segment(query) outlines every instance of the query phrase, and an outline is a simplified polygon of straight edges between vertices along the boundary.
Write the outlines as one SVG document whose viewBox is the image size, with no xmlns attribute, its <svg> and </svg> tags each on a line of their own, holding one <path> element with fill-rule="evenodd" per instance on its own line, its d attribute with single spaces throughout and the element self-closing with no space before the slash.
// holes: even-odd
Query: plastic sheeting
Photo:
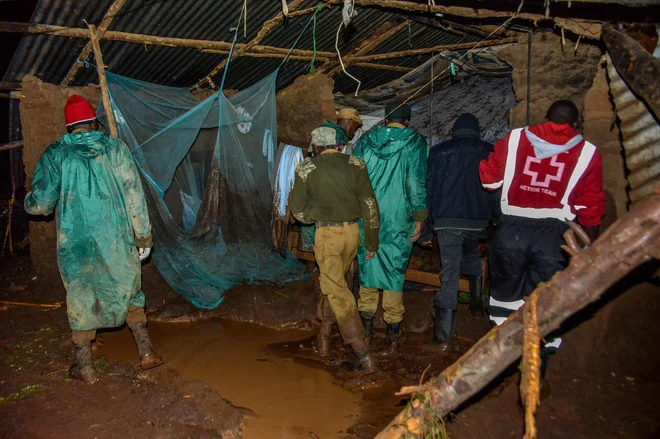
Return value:
<svg viewBox="0 0 660 439">
<path fill-rule="evenodd" d="M 227 289 L 241 282 L 283 282 L 302 278 L 306 275 L 304 266 L 291 256 L 273 252 L 270 243 L 270 231 L 272 180 L 277 135 L 275 92 L 276 71 L 256 84 L 229 98 L 219 91 L 200 103 L 187 90 L 151 84 L 107 73 L 108 86 L 119 135 L 130 147 L 144 177 L 155 243 L 153 257 L 161 274 L 174 290 L 198 307 L 212 309 L 220 304 Z M 99 117 L 103 119 L 103 110 L 99 108 Z"/>
</svg>

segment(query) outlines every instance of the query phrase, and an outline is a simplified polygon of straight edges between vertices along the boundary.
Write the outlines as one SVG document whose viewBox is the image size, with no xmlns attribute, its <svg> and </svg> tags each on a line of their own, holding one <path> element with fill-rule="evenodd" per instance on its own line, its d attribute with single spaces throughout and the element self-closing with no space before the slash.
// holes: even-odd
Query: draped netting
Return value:
<svg viewBox="0 0 660 439">
<path fill-rule="evenodd" d="M 285 282 L 306 277 L 305 267 L 289 253 L 284 256 L 271 250 L 272 177 L 277 141 L 275 88 L 277 75 L 277 70 L 256 84 L 228 98 L 220 91 L 200 102 L 186 89 L 151 84 L 107 73 L 108 87 L 119 135 L 129 146 L 142 173 L 155 242 L 153 257 L 160 273 L 174 290 L 200 308 L 215 308 L 222 302 L 225 290 L 241 282 Z M 104 115 L 101 107 L 98 116 L 103 120 Z"/>
</svg>

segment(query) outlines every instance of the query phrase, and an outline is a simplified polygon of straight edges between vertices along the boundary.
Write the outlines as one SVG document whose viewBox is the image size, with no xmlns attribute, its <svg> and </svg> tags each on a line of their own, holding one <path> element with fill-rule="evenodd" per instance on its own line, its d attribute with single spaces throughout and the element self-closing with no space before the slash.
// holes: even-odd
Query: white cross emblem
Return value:
<svg viewBox="0 0 660 439">
<path fill-rule="evenodd" d="M 539 181 L 539 173 L 530 169 L 531 163 L 541 163 L 542 160 L 534 157 L 528 156 L 524 169 L 523 174 L 531 176 L 531 186 L 547 188 L 549 187 L 552 181 L 561 181 L 565 165 L 565 164 L 557 161 L 558 155 L 554 155 L 551 160 L 550 165 L 557 169 L 555 175 L 546 174 L 543 181 Z"/>
</svg>

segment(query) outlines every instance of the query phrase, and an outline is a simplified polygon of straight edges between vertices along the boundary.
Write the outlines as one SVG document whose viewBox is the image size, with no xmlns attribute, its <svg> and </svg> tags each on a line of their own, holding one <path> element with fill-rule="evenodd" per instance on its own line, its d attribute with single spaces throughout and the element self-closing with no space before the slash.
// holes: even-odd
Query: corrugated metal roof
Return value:
<svg viewBox="0 0 660 439">
<path fill-rule="evenodd" d="M 618 73 L 608 54 L 607 56 L 607 68 L 610 84 L 610 88 L 614 101 L 617 115 L 620 120 L 620 127 L 623 137 L 623 143 L 626 159 L 626 166 L 630 171 L 628 178 L 630 185 L 629 197 L 632 203 L 637 202 L 653 192 L 654 187 L 660 184 L 660 125 L 644 103 L 638 99 Z"/>
<path fill-rule="evenodd" d="M 230 29 L 236 25 L 241 2 L 202 0 L 129 0 L 111 24 L 110 30 L 150 35 L 222 41 L 231 41 L 233 35 Z M 187 48 L 152 46 L 102 40 L 101 45 L 105 63 L 111 72 L 141 80 L 171 86 L 191 86 L 205 76 L 227 56 L 205 53 Z M 10 82 L 19 82 L 25 74 L 31 73 L 47 82 L 59 84 L 65 76 L 88 40 L 43 35 L 23 37 L 3 80 Z M 80 0 L 76 1 L 40 0 L 30 22 L 82 28 L 86 23 L 99 24 L 113 0 Z M 431 28 L 412 21 L 410 26 L 377 48 L 373 53 L 379 53 L 478 40 L 476 36 L 462 36 Z M 279 65 L 280 59 L 242 57 L 232 61 L 225 88 L 243 89 L 264 77 Z M 370 34 L 385 22 L 396 19 L 397 14 L 373 8 L 358 8 L 358 13 L 349 28 L 342 30 L 339 47 L 344 52 Z M 239 37 L 239 42 L 246 42 L 255 37 L 265 22 L 275 16 L 281 9 L 280 1 L 247 0 L 247 37 Z M 336 31 L 341 19 L 341 8 L 334 7 L 323 11 L 318 15 L 317 30 L 317 50 L 334 52 Z M 260 44 L 288 48 L 292 45 L 311 16 L 299 16 L 287 20 L 285 25 L 278 25 Z M 363 87 L 367 88 L 387 82 L 402 75 L 398 72 L 356 67 L 350 67 L 350 72 L 363 80 Z M 289 60 L 282 69 L 278 81 L 278 88 L 286 86 L 309 68 L 309 62 Z M 424 57 L 408 57 L 384 61 L 388 64 L 413 67 L 423 63 Z M 82 68 L 73 84 L 78 85 L 97 81 L 95 70 Z M 336 77 L 336 91 L 349 91 L 354 89 L 355 83 L 342 73 Z M 311 26 L 299 43 L 298 48 L 311 50 L 313 46 Z M 308 0 L 299 9 L 315 6 L 318 1 Z M 218 85 L 221 74 L 214 78 Z"/>
</svg>

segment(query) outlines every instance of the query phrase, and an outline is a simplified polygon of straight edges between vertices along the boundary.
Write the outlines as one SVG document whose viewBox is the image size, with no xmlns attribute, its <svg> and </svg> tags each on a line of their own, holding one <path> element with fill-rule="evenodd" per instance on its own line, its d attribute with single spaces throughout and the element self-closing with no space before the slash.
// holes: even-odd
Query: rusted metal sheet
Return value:
<svg viewBox="0 0 660 439">
<path fill-rule="evenodd" d="M 633 204 L 652 193 L 654 186 L 660 185 L 660 126 L 648 106 L 637 97 L 619 74 L 608 53 L 606 57 L 611 94 L 614 100 L 616 112 L 620 122 L 627 167 L 630 171 L 628 178 L 630 185 L 629 197 Z"/>
</svg>

